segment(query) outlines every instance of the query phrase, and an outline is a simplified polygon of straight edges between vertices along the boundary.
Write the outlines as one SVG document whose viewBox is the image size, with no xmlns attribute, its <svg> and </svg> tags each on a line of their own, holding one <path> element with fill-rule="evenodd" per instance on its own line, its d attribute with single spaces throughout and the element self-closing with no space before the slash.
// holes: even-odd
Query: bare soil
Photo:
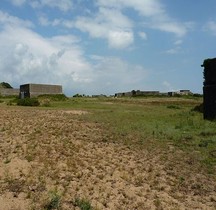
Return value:
<svg viewBox="0 0 216 210">
<path fill-rule="evenodd" d="M 88 201 L 95 209 L 128 210 L 143 210 L 147 209 L 158 210 L 172 210 L 197 209 L 210 210 L 216 209 L 216 184 L 214 175 L 210 175 L 200 168 L 191 156 L 185 156 L 184 152 L 171 145 L 167 150 L 161 150 L 157 148 L 147 149 L 132 148 L 121 143 L 114 143 L 104 138 L 109 138 L 104 129 L 99 123 L 90 123 L 80 119 L 78 115 L 89 114 L 85 111 L 69 110 L 45 110 L 34 108 L 2 107 L 0 109 L 0 210 L 57 209 L 57 205 L 48 208 L 48 204 L 52 201 L 52 194 L 59 194 L 58 209 L 68 210 L 79 209 L 75 202 L 76 198 Z"/>
</svg>

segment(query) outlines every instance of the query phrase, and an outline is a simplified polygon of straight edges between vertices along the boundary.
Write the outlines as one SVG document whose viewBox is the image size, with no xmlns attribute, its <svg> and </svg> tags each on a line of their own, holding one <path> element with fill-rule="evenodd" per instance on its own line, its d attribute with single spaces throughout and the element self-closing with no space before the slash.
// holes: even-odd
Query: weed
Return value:
<svg viewBox="0 0 216 210">
<path fill-rule="evenodd" d="M 34 160 L 34 158 L 32 154 L 27 154 L 26 157 L 25 157 L 28 162 L 30 162 Z"/>
<path fill-rule="evenodd" d="M 88 200 L 84 199 L 76 198 L 74 202 L 74 205 L 78 207 L 82 210 L 93 210 L 93 208 Z"/>
<path fill-rule="evenodd" d="M 50 198 L 46 204 L 45 203 L 44 208 L 45 210 L 60 209 L 61 201 L 61 197 L 57 192 L 56 190 L 52 191 L 50 193 Z"/>
<path fill-rule="evenodd" d="M 4 162 L 4 164 L 7 164 L 11 162 L 12 161 L 8 158 L 6 158 Z"/>
<path fill-rule="evenodd" d="M 179 184 L 182 184 L 185 180 L 185 178 L 181 176 L 179 178 Z"/>
<path fill-rule="evenodd" d="M 142 175 L 139 175 L 135 177 L 135 182 L 136 186 L 142 186 L 143 185 L 143 181 L 144 179 Z"/>
<path fill-rule="evenodd" d="M 161 204 L 161 200 L 160 202 L 159 198 L 157 198 L 154 200 L 154 204 L 155 204 L 157 210 L 162 210 L 163 209 Z"/>
<path fill-rule="evenodd" d="M 170 109 L 180 109 L 182 108 L 176 105 L 168 105 L 167 108 Z"/>
</svg>

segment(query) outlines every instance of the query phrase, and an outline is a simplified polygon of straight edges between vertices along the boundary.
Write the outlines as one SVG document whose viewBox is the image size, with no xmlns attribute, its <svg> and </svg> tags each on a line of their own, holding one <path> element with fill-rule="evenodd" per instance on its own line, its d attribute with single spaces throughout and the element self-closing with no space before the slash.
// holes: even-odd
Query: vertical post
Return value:
<svg viewBox="0 0 216 210">
<path fill-rule="evenodd" d="M 204 115 L 204 119 L 211 120 L 215 120 L 216 118 L 216 58 L 211 58 L 213 59 L 208 59 L 204 60 L 202 67 L 204 67 L 204 75 L 203 98 L 204 112 L 203 117 Z"/>
</svg>

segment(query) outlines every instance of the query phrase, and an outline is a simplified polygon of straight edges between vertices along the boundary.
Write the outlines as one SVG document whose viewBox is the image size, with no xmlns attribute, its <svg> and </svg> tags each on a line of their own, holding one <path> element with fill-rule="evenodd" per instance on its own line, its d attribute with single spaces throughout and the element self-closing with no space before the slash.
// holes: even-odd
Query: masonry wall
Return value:
<svg viewBox="0 0 216 210">
<path fill-rule="evenodd" d="M 62 86 L 60 85 L 55 85 L 39 84 L 25 84 L 20 86 L 20 94 L 21 98 L 24 97 L 36 97 L 40 95 L 49 94 L 62 94 Z"/>
<path fill-rule="evenodd" d="M 19 96 L 20 89 L 19 91 L 19 89 L 5 88 L 0 88 L 0 95 L 5 96 L 13 96 L 11 95 L 15 96 Z"/>
</svg>

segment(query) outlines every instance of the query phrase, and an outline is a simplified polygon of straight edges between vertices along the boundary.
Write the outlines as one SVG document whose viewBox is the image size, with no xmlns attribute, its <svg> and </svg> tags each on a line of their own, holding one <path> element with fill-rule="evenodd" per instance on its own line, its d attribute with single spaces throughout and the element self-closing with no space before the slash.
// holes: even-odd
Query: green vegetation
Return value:
<svg viewBox="0 0 216 210">
<path fill-rule="evenodd" d="M 40 104 L 37 98 L 26 98 L 22 99 L 18 99 L 17 101 L 17 105 L 20 106 L 39 106 Z"/>
<path fill-rule="evenodd" d="M 76 198 L 74 202 L 74 205 L 78 207 L 82 210 L 93 210 L 93 208 L 88 200 L 84 199 L 82 199 Z"/>
<path fill-rule="evenodd" d="M 39 101 L 40 100 L 45 99 L 48 100 L 46 99 L 53 101 L 66 101 L 68 98 L 63 94 L 46 94 L 38 96 Z"/>
<path fill-rule="evenodd" d="M 67 98 L 64 96 L 47 96 L 39 96 L 39 99 L 27 99 L 18 100 L 18 105 L 31 106 L 39 106 L 38 101 L 40 100 L 41 106 L 43 106 L 47 109 L 83 110 L 88 112 L 89 114 L 75 116 L 81 121 L 99 123 L 104 132 L 102 141 L 107 142 L 114 142 L 126 144 L 131 148 L 147 148 L 151 150 L 155 148 L 159 148 L 165 151 L 171 145 L 185 152 L 185 155 L 193 156 L 194 159 L 200 164 L 207 168 L 207 169 L 211 174 L 215 170 L 216 158 L 215 152 L 216 144 L 216 134 L 215 130 L 216 126 L 215 121 L 211 121 L 203 120 L 202 110 L 203 112 L 202 97 L 188 97 L 190 98 L 175 97 L 159 98 L 161 97 L 131 98 L 99 98 L 77 97 Z M 42 104 L 41 99 L 45 102 Z M 49 97 L 54 98 L 53 101 Z M 50 101 L 52 101 L 52 105 L 51 107 Z"/>
<path fill-rule="evenodd" d="M 5 82 L 1 82 L 0 85 L 0 87 L 5 88 L 13 88 L 10 84 Z"/>
<path fill-rule="evenodd" d="M 108 142 L 121 142 L 132 148 L 147 148 L 151 149 L 158 148 L 165 151 L 169 145 L 171 145 L 184 151 L 185 154 L 192 155 L 198 163 L 206 167 L 211 174 L 216 163 L 215 151 L 216 143 L 216 135 L 215 131 L 216 125 L 214 121 L 209 121 L 203 120 L 202 107 L 202 99 L 197 97 L 193 98 L 154 98 L 123 98 L 119 99 L 107 98 L 72 98 L 63 103 L 55 103 L 54 108 L 76 109 L 89 111 L 92 114 L 86 115 L 81 115 L 80 118 L 85 121 L 90 121 L 100 123 L 104 128 L 104 134 L 103 141 Z"/>
<path fill-rule="evenodd" d="M 85 96 L 80 94 L 76 93 L 78 94 L 73 95 L 73 97 L 83 97 Z"/>
<path fill-rule="evenodd" d="M 45 210 L 60 209 L 61 200 L 61 196 L 57 193 L 56 189 L 55 191 L 51 191 L 50 193 L 50 197 L 48 202 L 45 204 L 44 209 Z"/>
</svg>

